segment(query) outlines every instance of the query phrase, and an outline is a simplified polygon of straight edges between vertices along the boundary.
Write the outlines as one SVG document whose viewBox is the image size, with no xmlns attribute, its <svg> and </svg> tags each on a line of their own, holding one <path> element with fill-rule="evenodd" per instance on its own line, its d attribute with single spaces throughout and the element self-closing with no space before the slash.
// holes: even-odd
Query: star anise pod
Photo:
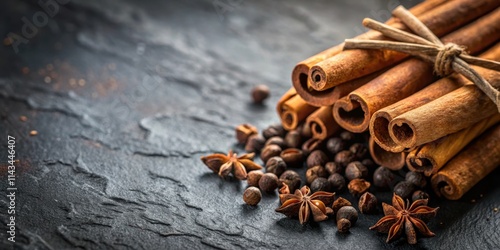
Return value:
<svg viewBox="0 0 500 250">
<path fill-rule="evenodd" d="M 405 233 L 407 240 L 409 244 L 417 244 L 417 231 L 424 237 L 432 237 L 436 235 L 430 231 L 426 224 L 432 217 L 435 217 L 439 208 L 432 208 L 427 206 L 428 200 L 426 199 L 420 199 L 415 201 L 410 205 L 409 201 L 405 204 L 404 200 L 399 195 L 393 194 L 392 205 L 382 203 L 385 216 L 378 221 L 374 226 L 370 227 L 371 230 L 376 230 L 382 233 L 388 233 L 387 243 L 400 237 L 401 237 L 403 232 Z"/>
<path fill-rule="evenodd" d="M 289 217 L 293 217 L 298 216 L 301 224 L 304 224 L 308 222 L 311 215 L 313 216 L 313 220 L 317 222 L 325 220 L 328 218 L 328 214 L 332 213 L 333 211 L 330 206 L 334 199 L 334 193 L 319 191 L 312 194 L 308 186 L 303 186 L 300 190 L 296 190 L 294 194 L 281 194 L 280 199 L 282 203 L 281 207 L 277 208 L 276 212 L 282 213 Z"/>
<path fill-rule="evenodd" d="M 237 179 L 243 180 L 247 178 L 247 171 L 250 171 L 262 169 L 263 167 L 253 161 L 254 153 L 250 153 L 239 156 L 231 150 L 230 150 L 227 155 L 217 153 L 206 156 L 202 156 L 201 159 L 206 166 L 211 169 L 214 173 L 218 173 L 222 177 L 228 176 L 231 172 Z"/>
</svg>

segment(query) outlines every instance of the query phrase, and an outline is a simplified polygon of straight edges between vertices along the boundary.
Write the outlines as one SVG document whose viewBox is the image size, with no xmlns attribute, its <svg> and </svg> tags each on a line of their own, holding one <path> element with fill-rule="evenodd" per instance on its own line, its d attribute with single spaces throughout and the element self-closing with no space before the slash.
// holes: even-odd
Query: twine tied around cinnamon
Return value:
<svg viewBox="0 0 500 250">
<path fill-rule="evenodd" d="M 440 76 L 444 77 L 454 72 L 459 73 L 471 81 L 495 103 L 500 113 L 500 91 L 494 88 L 491 84 L 472 68 L 469 64 L 478 66 L 496 71 L 500 71 L 500 63 L 495 61 L 469 56 L 463 47 L 453 43 L 443 44 L 439 38 L 434 34 L 417 18 L 402 6 L 399 6 L 391 13 L 396 17 L 417 35 L 406 32 L 368 18 L 363 19 L 363 26 L 380 32 L 385 36 L 396 40 L 396 42 L 392 41 L 346 39 L 344 49 L 381 49 L 392 50 L 412 55 L 434 63 L 434 72 Z"/>
</svg>

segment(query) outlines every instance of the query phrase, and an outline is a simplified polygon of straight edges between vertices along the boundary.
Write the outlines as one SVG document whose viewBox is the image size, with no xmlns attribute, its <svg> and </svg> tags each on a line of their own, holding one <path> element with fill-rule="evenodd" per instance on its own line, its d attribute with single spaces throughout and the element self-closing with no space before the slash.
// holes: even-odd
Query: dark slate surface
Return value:
<svg viewBox="0 0 500 250">
<path fill-rule="evenodd" d="M 16 137 L 18 166 L 17 187 L 17 234 L 15 247 L 22 249 L 143 249 L 220 248 L 224 249 L 265 248 L 371 249 L 375 248 L 488 249 L 500 248 L 500 214 L 492 210 L 499 205 L 500 188 L 494 181 L 500 177 L 500 172 L 496 171 L 461 200 L 453 202 L 433 200 L 430 205 L 441 207 L 439 215 L 429 226 L 437 234 L 436 238 L 419 240 L 418 246 L 410 247 L 402 240 L 388 245 L 384 243 L 385 236 L 367 230 L 381 215 L 362 216 L 348 235 L 337 234 L 333 220 L 304 226 L 273 211 L 278 206 L 277 195 L 269 195 L 255 208 L 244 205 L 241 196 L 246 184 L 235 180 L 223 181 L 200 163 L 199 156 L 234 147 L 233 128 L 242 122 L 250 122 L 262 128 L 277 121 L 273 105 L 290 86 L 290 72 L 295 63 L 319 51 L 361 32 L 360 23 L 364 15 L 382 19 L 392 1 L 281 1 L 153 1 L 73 0 L 60 8 L 59 12 L 15 53 L 11 46 L 1 46 L 0 77 L 1 190 L 6 191 L 7 134 Z M 30 19 L 41 9 L 34 1 L 5 0 L 0 2 L 1 21 L 0 34 L 22 34 L 23 17 Z M 264 107 L 250 105 L 249 90 L 259 82 L 271 86 L 272 97 Z M 1 249 L 14 248 L 6 239 L 7 201 L 4 195 L 0 202 L 1 234 Z M 230 3 L 225 10 L 216 11 L 214 3 Z M 390 193 L 380 195 L 382 201 L 389 201 Z M 18 120 L 21 115 L 29 117 L 25 123 Z M 40 133 L 33 137 L 28 136 L 32 129 Z M 409 7 L 417 2 L 410 1 L 404 4 Z M 30 69 L 22 73 L 23 66 Z"/>
</svg>

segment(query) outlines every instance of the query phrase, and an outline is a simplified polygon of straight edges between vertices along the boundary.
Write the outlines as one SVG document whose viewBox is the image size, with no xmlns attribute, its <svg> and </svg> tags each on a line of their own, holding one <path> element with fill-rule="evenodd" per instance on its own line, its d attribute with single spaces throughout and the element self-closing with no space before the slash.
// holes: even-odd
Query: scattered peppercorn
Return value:
<svg viewBox="0 0 500 250">
<path fill-rule="evenodd" d="M 328 181 L 332 190 L 335 191 L 340 191 L 344 189 L 346 185 L 346 183 L 345 179 L 341 174 L 335 173 L 328 177 Z"/>
<path fill-rule="evenodd" d="M 395 176 L 392 171 L 387 168 L 380 166 L 375 171 L 373 175 L 373 182 L 374 186 L 375 186 L 382 189 L 388 189 L 392 186 L 392 182 L 394 181 Z"/>
<path fill-rule="evenodd" d="M 261 84 L 254 87 L 251 92 L 251 95 L 255 104 L 262 104 L 264 100 L 265 100 L 269 97 L 270 93 L 269 87 L 265 85 Z"/>
<path fill-rule="evenodd" d="M 417 187 L 422 188 L 423 188 L 427 185 L 427 181 L 423 173 L 413 172 L 411 171 L 407 173 L 405 177 L 405 180 L 411 183 Z"/>
<path fill-rule="evenodd" d="M 277 189 L 279 184 L 279 180 L 277 176 L 275 174 L 271 173 L 266 173 L 260 178 L 259 183 L 259 188 L 263 191 L 269 193 L 270 193 Z"/>
<path fill-rule="evenodd" d="M 412 194 L 415 190 L 416 186 L 408 181 L 402 181 L 400 182 L 394 186 L 394 193 L 404 199 L 404 200 L 409 199 Z"/>
<path fill-rule="evenodd" d="M 378 201 L 376 197 L 376 196 L 369 192 L 366 192 L 361 196 L 359 200 L 358 207 L 361 213 L 366 214 L 370 214 L 375 212 L 377 208 Z"/>
<path fill-rule="evenodd" d="M 258 187 L 260 178 L 262 177 L 264 173 L 260 171 L 249 171 L 247 175 L 247 185 L 249 186 L 253 186 Z"/>
<path fill-rule="evenodd" d="M 376 165 L 372 160 L 367 158 L 368 159 L 364 159 L 360 162 L 364 165 L 369 169 L 374 168 Z"/>
<path fill-rule="evenodd" d="M 278 156 L 273 156 L 275 157 L 271 157 L 266 163 L 266 172 L 273 173 L 277 176 L 279 176 L 286 170 L 287 166 L 285 162 L 282 158 Z"/>
<path fill-rule="evenodd" d="M 351 180 L 359 178 L 364 179 L 368 177 L 368 170 L 362 163 L 358 161 L 355 161 L 348 164 L 345 170 L 345 177 L 349 180 Z"/>
<path fill-rule="evenodd" d="M 362 159 L 366 157 L 368 153 L 368 149 L 364 144 L 360 143 L 353 143 L 349 149 L 355 156 L 358 159 Z"/>
<path fill-rule="evenodd" d="M 280 176 L 279 181 L 288 185 L 290 192 L 293 193 L 296 189 L 300 188 L 301 184 L 301 179 L 298 173 L 292 170 L 287 170 Z"/>
<path fill-rule="evenodd" d="M 285 142 L 283 138 L 278 136 L 274 136 L 266 140 L 265 146 L 272 145 L 272 144 L 280 146 L 283 149 L 287 147 Z"/>
<path fill-rule="evenodd" d="M 316 178 L 321 177 L 327 177 L 328 175 L 327 171 L 321 166 L 315 166 L 311 168 L 309 168 L 306 172 L 306 178 L 307 184 L 311 184 Z"/>
<path fill-rule="evenodd" d="M 345 206 L 352 206 L 351 202 L 350 202 L 346 199 L 342 197 L 339 197 L 333 202 L 332 207 L 333 212 L 336 213 L 340 210 L 339 209 Z"/>
<path fill-rule="evenodd" d="M 261 192 L 258 188 L 254 187 L 249 187 L 244 191 L 243 198 L 244 202 L 249 205 L 253 206 L 257 205 L 260 201 L 262 196 Z"/>
<path fill-rule="evenodd" d="M 334 155 L 341 151 L 345 149 L 345 143 L 341 138 L 337 137 L 333 137 L 327 140 L 326 146 L 327 150 L 333 155 Z"/>
<path fill-rule="evenodd" d="M 273 144 L 271 144 L 264 147 L 261 152 L 260 157 L 261 158 L 263 162 L 267 162 L 270 158 L 275 156 L 279 156 L 282 150 L 280 146 Z"/>
<path fill-rule="evenodd" d="M 330 185 L 327 179 L 323 177 L 318 177 L 312 182 L 310 186 L 311 190 L 313 193 L 319 191 L 325 191 L 329 192 L 331 190 Z"/>
<path fill-rule="evenodd" d="M 299 130 L 301 135 L 303 139 L 307 139 L 312 137 L 312 132 L 310 126 L 307 125 L 307 123 L 303 123 L 299 128 L 298 130 Z"/>
<path fill-rule="evenodd" d="M 345 167 L 351 162 L 355 159 L 355 157 L 353 153 L 351 151 L 347 150 L 342 150 L 344 151 L 341 151 L 335 155 L 335 160 L 334 158 L 335 163 L 339 164 L 340 166 Z"/>
<path fill-rule="evenodd" d="M 339 136 L 342 140 L 346 142 L 350 142 L 354 141 L 355 137 L 355 136 L 352 132 L 346 131 L 342 131 L 339 135 Z"/>
<path fill-rule="evenodd" d="M 235 130 L 236 134 L 236 138 L 239 144 L 245 144 L 250 136 L 258 133 L 258 132 L 257 128 L 249 124 L 242 124 L 238 126 L 237 126 Z"/>
<path fill-rule="evenodd" d="M 265 144 L 265 139 L 263 136 L 256 134 L 250 136 L 249 137 L 245 146 L 245 151 L 250 153 L 257 152 L 261 151 Z"/>
<path fill-rule="evenodd" d="M 319 150 L 313 150 L 307 158 L 306 162 L 307 168 L 311 168 L 315 166 L 324 166 L 328 161 L 328 157 L 323 151 Z"/>
<path fill-rule="evenodd" d="M 344 233 L 348 232 L 351 227 L 355 224 L 358 219 L 358 214 L 355 208 L 351 206 L 343 206 L 337 211 L 336 215 L 337 223 L 337 227 L 339 231 L 339 232 Z"/>
<path fill-rule="evenodd" d="M 350 193 L 355 196 L 358 197 L 364 193 L 369 190 L 371 183 L 363 179 L 354 179 L 349 182 L 348 187 Z"/>
<path fill-rule="evenodd" d="M 325 164 L 325 168 L 330 175 L 335 174 L 335 173 L 342 174 L 344 171 L 344 169 L 334 162 L 328 162 Z"/>
<path fill-rule="evenodd" d="M 276 136 L 282 137 L 284 136 L 286 131 L 284 129 L 280 124 L 275 124 L 277 125 L 272 125 L 262 131 L 262 135 L 267 139 Z"/>
<path fill-rule="evenodd" d="M 412 197 L 412 201 L 415 201 L 421 199 L 427 199 L 429 198 L 429 194 L 423 191 L 419 190 L 418 190 L 414 192 L 413 191 Z"/>
</svg>

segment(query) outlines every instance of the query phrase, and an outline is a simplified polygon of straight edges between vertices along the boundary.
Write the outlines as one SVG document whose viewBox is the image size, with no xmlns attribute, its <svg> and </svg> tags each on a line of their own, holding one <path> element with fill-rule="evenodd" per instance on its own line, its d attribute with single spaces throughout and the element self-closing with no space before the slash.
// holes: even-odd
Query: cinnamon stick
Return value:
<svg viewBox="0 0 500 250">
<path fill-rule="evenodd" d="M 372 115 L 378 110 L 392 104 L 409 96 L 418 91 L 435 80 L 432 64 L 416 58 L 412 58 L 392 68 L 368 83 L 350 93 L 347 97 L 342 98 L 335 103 L 333 111 L 336 121 L 344 128 L 352 132 L 362 132 L 368 129 Z M 470 53 L 476 53 L 500 39 L 500 8 L 468 25 L 457 30 L 441 39 L 445 42 L 451 42 L 468 47 Z"/>
<path fill-rule="evenodd" d="M 318 63 L 312 67 L 309 72 L 309 78 L 311 82 L 311 87 L 317 91 L 323 91 L 348 81 L 377 71 L 400 61 L 406 57 L 405 54 L 393 51 L 385 50 L 348 50 L 340 53 L 332 57 Z M 460 0 L 456 1 L 450 1 L 441 5 L 418 18 L 437 36 L 441 36 L 485 14 L 499 6 L 500 2 L 495 0 L 486 0 L 482 1 L 472 0 Z"/>
<path fill-rule="evenodd" d="M 381 109 L 374 113 L 371 119 L 369 128 L 371 136 L 379 146 L 386 150 L 394 152 L 402 152 L 405 148 L 392 140 L 389 133 L 389 124 L 392 119 L 406 112 L 421 106 L 434 100 L 460 87 L 469 82 L 465 77 L 454 74 L 448 77 L 443 78 L 435 82 L 416 93 L 406 98 L 386 107 Z M 479 56 L 484 59 L 493 60 L 500 60 L 500 42 Z M 478 67 L 472 67 L 481 74 L 483 73 L 483 69 Z"/>
<path fill-rule="evenodd" d="M 307 117 L 306 122 L 307 126 L 311 127 L 312 137 L 317 139 L 324 140 L 332 135 L 338 131 L 340 127 L 335 121 L 332 114 L 332 106 L 325 106 L 320 108 Z"/>
<path fill-rule="evenodd" d="M 469 83 L 437 99 L 417 108 L 407 112 L 393 119 L 389 124 L 389 133 L 392 139 L 397 143 L 407 148 L 411 148 L 433 141 L 471 126 L 475 123 L 481 120 L 498 113 L 496 105 L 489 99 L 487 95 L 474 85 Z M 489 70 L 484 70 L 482 76 L 491 83 L 492 86 L 496 88 L 500 87 L 500 72 Z"/>
<path fill-rule="evenodd" d="M 500 125 L 496 125 L 487 131 L 464 149 L 432 177 L 431 182 L 433 189 L 438 195 L 442 195 L 446 198 L 452 200 L 458 200 L 469 190 L 482 179 L 500 165 Z"/>
<path fill-rule="evenodd" d="M 320 92 L 313 89 L 311 87 L 310 81 L 308 81 L 308 75 L 310 68 L 314 65 L 343 51 L 344 42 L 338 45 L 321 52 L 297 64 L 292 71 L 292 82 L 294 87 L 302 98 L 311 105 L 316 107 L 331 105 L 339 98 L 344 96 L 349 92 L 367 82 L 359 81 L 350 84 L 349 91 L 341 89 L 334 92 L 334 88 Z M 410 12 L 417 16 L 417 17 L 434 9 L 448 0 L 427 0 L 417 5 L 410 9 Z M 358 39 L 381 39 L 384 37 L 378 32 L 372 30 L 355 37 Z M 398 19 L 391 18 L 385 23 L 397 27 L 402 27 Z"/>
<path fill-rule="evenodd" d="M 312 106 L 308 104 L 298 95 L 293 87 L 281 97 L 276 106 L 277 112 L 281 120 L 283 127 L 287 130 L 292 130 L 296 128 L 306 117 L 318 108 Z"/>
<path fill-rule="evenodd" d="M 405 152 L 394 153 L 389 151 L 387 151 L 382 148 L 376 143 L 374 141 L 372 137 L 370 137 L 369 142 L 369 151 L 371 156 L 375 163 L 382 166 L 386 167 L 392 170 L 398 170 L 402 169 L 405 165 L 405 161 L 407 153 Z"/>
<path fill-rule="evenodd" d="M 408 154 L 406 161 L 408 167 L 411 171 L 422 172 L 427 176 L 434 174 L 440 169 L 454 156 L 475 138 L 480 135 L 489 128 L 500 122 L 500 115 L 498 114 L 483 120 L 470 127 L 432 142 L 422 145 Z"/>
</svg>

